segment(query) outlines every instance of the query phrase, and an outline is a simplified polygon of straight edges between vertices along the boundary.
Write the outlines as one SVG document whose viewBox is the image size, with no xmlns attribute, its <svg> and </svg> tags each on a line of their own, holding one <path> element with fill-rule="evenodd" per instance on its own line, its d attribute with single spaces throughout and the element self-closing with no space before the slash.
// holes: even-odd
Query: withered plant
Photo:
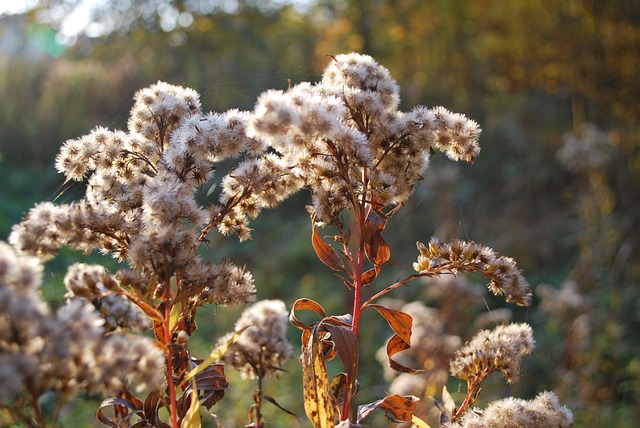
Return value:
<svg viewBox="0 0 640 428">
<path fill-rule="evenodd" d="M 412 373 L 418 371 L 402 365 L 393 359 L 395 355 L 410 348 L 412 319 L 407 313 L 375 303 L 381 296 L 418 278 L 475 271 L 488 277 L 491 292 L 506 296 L 506 301 L 525 306 L 531 302 L 530 288 L 514 261 L 476 243 L 457 241 L 443 244 L 432 238 L 428 246 L 418 242 L 419 257 L 414 266 L 417 273 L 375 292 L 373 283 L 390 261 L 390 250 L 383 236 L 386 225 L 411 194 L 435 151 L 442 151 L 451 159 L 472 162 L 479 153 L 478 137 L 481 130 L 475 122 L 441 107 L 432 108 L 418 107 L 407 113 L 398 110 L 399 98 L 398 86 L 386 69 L 367 56 L 353 54 L 336 56 L 325 70 L 321 82 L 316 84 L 302 83 L 283 91 L 270 91 L 260 96 L 249 126 L 250 135 L 272 147 L 293 174 L 311 194 L 312 244 L 319 259 L 336 273 L 352 295 L 352 312 L 337 316 L 328 316 L 320 303 L 307 299 L 299 299 L 294 303 L 290 317 L 293 324 L 302 331 L 302 363 L 306 414 L 317 428 L 361 422 L 373 409 L 380 408 L 396 421 L 412 421 L 416 397 L 391 395 L 370 404 L 362 405 L 353 413 L 352 402 L 358 374 L 358 334 L 362 312 L 368 308 L 377 311 L 388 323 L 394 334 L 387 344 L 386 350 L 390 366 L 399 372 Z M 470 376 L 467 398 L 459 408 L 449 412 L 452 420 L 459 419 L 476 399 L 481 383 L 493 368 L 478 377 Z M 346 371 L 330 379 L 325 362 L 337 355 Z M 298 316 L 299 311 L 313 311 L 322 319 L 310 324 L 301 321 Z"/>
<path fill-rule="evenodd" d="M 209 408 L 223 398 L 227 383 L 222 360 L 259 380 L 249 426 L 262 427 L 262 399 L 283 408 L 260 390 L 265 375 L 276 372 L 291 352 L 283 337 L 281 304 L 260 303 L 240 318 L 237 331 L 224 338 L 208 358 L 199 361 L 190 355 L 186 343 L 196 329 L 195 314 L 203 305 L 245 304 L 256 297 L 250 272 L 226 259 L 215 263 L 202 257 L 200 248 L 209 244 L 214 228 L 224 235 L 237 234 L 241 240 L 250 238 L 249 220 L 302 188 L 310 191 L 311 243 L 319 259 L 337 274 L 351 296 L 351 313 L 329 316 L 320 303 L 304 298 L 296 299 L 288 318 L 302 333 L 301 357 L 305 411 L 314 427 L 355 426 L 378 408 L 394 420 L 428 426 L 413 414 L 419 398 L 409 395 L 390 395 L 356 408 L 352 400 L 357 388 L 362 311 L 374 310 L 386 320 L 393 333 L 385 348 L 389 366 L 398 372 L 415 373 L 421 369 L 404 366 L 393 357 L 411 347 L 412 317 L 406 312 L 379 304 L 380 297 L 418 278 L 472 272 L 486 276 L 491 291 L 518 305 L 530 305 L 530 288 L 513 260 L 474 242 L 430 240 L 427 245 L 417 242 L 416 273 L 386 286 L 377 283 L 380 273 L 390 265 L 391 251 L 382 234 L 390 220 L 412 194 L 435 151 L 444 152 L 450 159 L 472 162 L 479 153 L 479 127 L 474 121 L 440 107 L 399 111 L 399 88 L 386 69 L 366 55 L 350 54 L 333 57 L 319 83 L 299 83 L 284 91 L 270 90 L 260 96 L 252 112 L 202 113 L 197 92 L 160 82 L 137 93 L 127 132 L 97 128 L 85 137 L 65 142 L 55 164 L 68 180 L 87 182 L 86 194 L 81 201 L 60 205 L 49 202 L 38 204 L 12 232 L 10 240 L 17 257 L 29 254 L 48 259 L 64 245 L 87 252 L 98 250 L 127 264 L 115 274 L 96 266 L 74 265 L 65 278 L 70 306 L 86 316 L 96 338 L 131 338 L 122 331 L 150 327 L 155 337 L 144 342 L 149 355 L 161 355 L 146 367 L 161 367 L 165 382 L 152 384 L 143 395 L 125 379 L 107 382 L 95 371 L 93 382 L 106 385 L 101 391 L 116 395 L 101 404 L 97 419 L 109 426 L 199 427 L 201 407 Z M 444 390 L 442 425 L 462 424 L 478 395 L 482 381 L 493 371 L 502 371 L 508 378 L 517 376 L 520 356 L 531 351 L 533 340 L 527 325 L 512 325 L 495 332 L 484 331 L 457 353 L 450 372 L 468 383 L 467 396 L 457 407 Z M 37 405 L 40 395 L 50 390 L 69 395 L 94 384 L 73 371 L 53 378 L 68 381 L 42 385 L 25 376 L 9 398 Z M 0 343 L 0 358 L 7 354 L 40 356 L 55 335 L 41 333 L 24 340 L 19 334 Z M 88 372 L 94 361 L 75 357 L 88 345 L 79 337 L 62 360 L 71 359 L 78 374 Z M 219 181 L 220 197 L 214 202 L 216 165 L 227 158 L 239 158 L 238 164 Z M 330 377 L 325 363 L 338 355 L 345 371 Z M 40 411 L 32 415 L 15 414 L 35 427 L 45 423 Z M 321 318 L 307 325 L 298 314 L 309 310 Z M 125 342 L 114 345 L 113 359 L 128 352 Z M 20 333 L 20 315 L 11 313 L 8 321 Z M 204 203 L 195 196 L 208 189 Z"/>
<path fill-rule="evenodd" d="M 68 180 L 87 182 L 86 193 L 80 201 L 59 205 L 47 202 L 36 205 L 10 235 L 10 243 L 20 252 L 48 259 L 64 245 L 88 253 L 96 250 L 112 255 L 128 266 L 112 274 L 101 266 L 73 265 L 64 281 L 69 291 L 67 297 L 91 317 L 97 336 L 118 334 L 124 340 L 132 337 L 119 332 L 132 326 L 152 329 L 156 341 L 146 342 L 148 355 L 154 355 L 158 349 L 164 356 L 164 362 L 149 367 L 155 378 L 159 368 L 165 375 L 164 385 L 157 383 L 140 398 L 123 382 L 109 384 L 102 392 L 115 394 L 115 398 L 105 400 L 96 415 L 102 423 L 112 426 L 136 422 L 137 426 L 198 426 L 198 405 L 209 408 L 223 397 L 227 384 L 223 365 L 214 362 L 222 355 L 222 350 L 203 361 L 195 359 L 187 350 L 187 341 L 196 329 L 196 309 L 208 304 L 218 305 L 241 304 L 254 300 L 256 294 L 252 276 L 246 269 L 226 259 L 216 262 L 204 260 L 198 248 L 209 243 L 210 232 L 215 229 L 224 235 L 235 233 L 242 239 L 249 239 L 248 218 L 257 216 L 261 208 L 274 206 L 286 196 L 291 186 L 279 171 L 277 157 L 264 155 L 264 147 L 245 133 L 248 114 L 233 110 L 223 114 L 201 112 L 198 93 L 191 90 L 160 82 L 136 93 L 127 132 L 97 128 L 84 137 L 65 142 L 56 160 L 56 167 Z M 71 371 L 69 383 L 42 386 L 24 382 L 15 388 L 34 404 L 49 389 L 65 394 L 89 388 L 93 384 Z M 199 203 L 195 196 L 204 186 L 215 187 L 213 176 L 219 162 L 242 154 L 244 159 L 235 171 L 223 178 L 221 194 L 217 202 Z M 92 344 L 78 339 L 62 359 L 72 360 L 79 372 L 91 363 L 74 355 Z M 144 350 L 138 353 L 128 350 L 132 345 L 121 344 L 121 354 L 135 356 L 141 354 L 139 361 L 144 362 Z M 33 345 L 17 341 L 24 355 L 32 351 Z M 43 425 L 43 416 L 36 411 L 34 424 Z M 0 352 L 13 348 L 11 343 L 0 343 Z M 167 408 L 168 420 L 161 420 L 162 408 Z M 112 374 L 97 372 L 92 375 L 99 378 Z M 9 322 L 21 323 L 19 317 Z M 53 340 L 41 335 L 39 340 Z"/>
</svg>

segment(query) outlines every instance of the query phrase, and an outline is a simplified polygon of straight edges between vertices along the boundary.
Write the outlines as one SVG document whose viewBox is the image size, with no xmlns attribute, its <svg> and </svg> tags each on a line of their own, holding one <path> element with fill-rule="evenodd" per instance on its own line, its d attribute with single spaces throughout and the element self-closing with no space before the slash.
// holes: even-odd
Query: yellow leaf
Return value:
<svg viewBox="0 0 640 428">
<path fill-rule="evenodd" d="M 183 380 L 187 381 L 193 378 L 198 374 L 217 361 L 222 357 L 230 345 L 234 343 L 248 326 L 247 326 L 234 333 L 232 337 L 218 348 L 213 350 L 207 358 L 201 363 L 186 374 Z"/>
<path fill-rule="evenodd" d="M 313 334 L 303 343 L 301 361 L 303 368 L 303 386 L 304 404 L 305 412 L 315 428 L 333 428 L 335 424 L 334 420 L 335 416 L 334 404 L 329 391 L 329 382 L 325 362 L 322 354 L 319 350 L 319 340 L 317 328 L 314 328 Z"/>
<path fill-rule="evenodd" d="M 179 321 L 180 317 L 180 312 L 176 304 L 171 308 L 170 319 L 170 331 L 173 333 L 175 330 Z"/>
<path fill-rule="evenodd" d="M 411 422 L 418 428 L 432 428 L 426 422 L 414 415 L 413 414 Z"/>
<path fill-rule="evenodd" d="M 186 414 L 181 423 L 181 428 L 201 428 L 200 403 L 198 395 L 196 382 L 194 378 L 192 381 L 191 400 L 190 407 Z"/>
</svg>

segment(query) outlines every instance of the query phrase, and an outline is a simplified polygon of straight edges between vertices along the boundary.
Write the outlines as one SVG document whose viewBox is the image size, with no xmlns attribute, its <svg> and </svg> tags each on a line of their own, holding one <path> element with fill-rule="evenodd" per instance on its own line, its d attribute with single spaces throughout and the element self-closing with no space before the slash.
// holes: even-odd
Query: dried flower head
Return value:
<svg viewBox="0 0 640 428">
<path fill-rule="evenodd" d="M 231 365 L 240 371 L 241 375 L 252 379 L 266 375 L 277 376 L 282 366 L 292 356 L 292 347 L 285 336 L 288 323 L 288 314 L 284 302 L 277 300 L 263 300 L 254 304 L 245 310 L 235 324 L 235 331 L 248 327 L 229 348 L 223 358 L 224 362 Z M 219 343 L 226 343 L 234 333 L 230 333 L 220 338 Z"/>
<path fill-rule="evenodd" d="M 584 313 L 588 309 L 590 301 L 581 293 L 577 282 L 570 279 L 563 282 L 559 290 L 547 284 L 541 284 L 536 287 L 536 292 L 541 300 L 541 308 L 551 315 L 565 319 L 573 319 L 580 314 Z"/>
<path fill-rule="evenodd" d="M 93 305 L 103 318 L 105 322 L 106 331 L 112 331 L 119 328 L 137 331 L 143 331 L 152 327 L 151 321 L 140 308 L 118 292 L 119 286 L 117 279 L 104 267 L 100 265 L 89 265 L 82 263 L 76 263 L 69 267 L 64 279 L 64 283 L 68 291 L 65 296 L 67 299 L 80 298 L 85 299 Z"/>
<path fill-rule="evenodd" d="M 577 172 L 587 171 L 599 169 L 607 166 L 611 161 L 613 157 L 613 148 L 608 133 L 602 131 L 596 124 L 590 123 L 584 123 L 571 132 L 565 133 L 562 137 L 562 146 L 556 155 L 558 161 L 568 169 Z"/>
<path fill-rule="evenodd" d="M 452 425 L 452 427 L 469 428 L 509 428 L 513 427 L 532 428 L 569 428 L 573 426 L 573 414 L 569 409 L 559 403 L 557 396 L 551 392 L 541 392 L 535 399 L 528 401 L 511 397 L 493 402 L 484 410 L 477 409 L 467 412 L 463 418 Z"/>
<path fill-rule="evenodd" d="M 0 360 L 6 376 L 0 376 L 0 400 L 10 400 L 25 392 L 36 398 L 48 391 L 62 392 L 68 397 L 81 391 L 113 393 L 135 379 L 136 386 L 157 388 L 161 383 L 164 366 L 164 353 L 156 347 L 151 339 L 117 334 L 105 335 L 104 321 L 91 304 L 80 298 L 71 299 L 67 304 L 54 311 L 45 304 L 38 293 L 41 277 L 42 268 L 37 259 L 18 253 L 5 243 L 0 242 L 0 324 L 4 326 L 0 331 Z M 73 271 L 79 273 L 77 266 Z"/>
<path fill-rule="evenodd" d="M 455 240 L 450 243 L 442 243 L 433 237 L 428 247 L 420 242 L 416 243 L 420 254 L 414 268 L 417 272 L 433 275 L 450 272 L 478 272 L 490 279 L 489 290 L 496 295 L 504 295 L 507 302 L 513 302 L 520 306 L 528 306 L 531 302 L 531 291 L 528 283 L 512 258 L 499 255 L 490 248 L 471 242 Z"/>
<path fill-rule="evenodd" d="M 398 112 L 399 90 L 388 70 L 365 54 L 337 55 L 324 71 L 322 81 L 316 84 L 301 83 L 285 91 L 268 91 L 260 96 L 249 122 L 248 133 L 253 138 L 276 151 L 284 167 L 283 171 L 292 177 L 297 186 L 303 186 L 311 190 L 313 215 L 319 223 L 336 223 L 341 212 L 365 199 L 377 203 L 379 209 L 400 204 L 409 197 L 426 166 L 433 150 L 438 148 L 455 160 L 472 161 L 479 151 L 477 141 L 480 130 L 476 123 L 459 114 L 454 114 L 441 107 L 430 109 L 419 107 L 408 113 Z"/>
<path fill-rule="evenodd" d="M 535 344 L 531 327 L 524 323 L 515 323 L 496 327 L 493 331 L 483 330 L 478 333 L 459 350 L 455 354 L 454 360 L 450 364 L 450 372 L 455 377 L 477 385 L 494 371 L 500 371 L 510 383 L 517 380 L 520 374 L 520 360 L 523 355 L 529 354 L 533 351 Z"/>
<path fill-rule="evenodd" d="M 271 154 L 262 155 L 263 144 L 245 135 L 250 114 L 233 110 L 222 114 L 201 112 L 198 94 L 193 90 L 159 82 L 136 93 L 127 132 L 98 127 L 86 136 L 65 142 L 56 160 L 56 167 L 67 179 L 88 182 L 85 197 L 76 203 L 58 205 L 48 202 L 37 205 L 11 233 L 10 242 L 21 251 L 44 258 L 51 257 L 64 245 L 87 252 L 98 250 L 130 263 L 134 276 L 140 277 L 133 290 L 149 297 L 155 283 L 166 283 L 174 275 L 182 279 L 179 285 L 189 292 L 198 289 L 191 300 L 194 304 L 215 303 L 245 303 L 252 300 L 255 294 L 251 274 L 227 261 L 216 264 L 203 260 L 198 251 L 210 230 L 215 227 L 223 234 L 236 233 L 242 240 L 250 237 L 249 218 L 255 218 L 261 209 L 275 206 L 292 191 L 299 188 L 286 165 Z M 213 177 L 217 162 L 239 155 L 243 150 L 251 153 L 230 176 L 222 179 L 222 193 L 218 204 L 210 203 L 204 206 L 196 200 L 196 192 Z M 113 285 L 115 280 L 106 283 L 85 271 L 83 278 L 69 278 L 68 286 L 73 294 L 88 297 Z M 107 297 L 101 311 L 125 312 L 118 297 Z"/>
</svg>

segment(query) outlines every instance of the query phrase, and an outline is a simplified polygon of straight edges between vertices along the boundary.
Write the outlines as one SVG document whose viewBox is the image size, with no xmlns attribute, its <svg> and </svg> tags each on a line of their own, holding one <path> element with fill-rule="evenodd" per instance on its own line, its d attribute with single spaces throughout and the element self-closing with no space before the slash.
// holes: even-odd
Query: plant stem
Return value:
<svg viewBox="0 0 640 428">
<path fill-rule="evenodd" d="M 171 325 L 170 327 L 172 305 L 170 304 L 171 300 L 171 282 L 170 279 L 165 282 L 164 293 L 165 300 L 164 311 L 164 320 L 163 325 L 164 335 L 164 339 L 166 350 L 166 370 L 167 384 L 169 392 L 171 419 L 171 424 L 173 428 L 178 428 L 178 426 L 176 388 L 173 378 L 173 351 L 172 342 Z"/>
<path fill-rule="evenodd" d="M 365 251 L 364 232 L 366 217 L 366 206 L 365 195 L 363 195 L 357 212 L 358 218 L 358 243 L 359 241 L 356 263 L 354 274 L 354 293 L 352 317 L 352 330 L 356 338 L 356 345 L 362 309 L 361 306 L 363 283 L 363 276 L 364 264 L 366 255 Z M 344 399 L 341 417 L 343 421 L 349 418 L 351 403 L 352 387 L 357 377 L 358 361 L 353 371 L 353 379 L 349 379 L 349 375 L 347 374 Z"/>
<path fill-rule="evenodd" d="M 46 426 L 46 422 L 38 397 L 32 396 L 32 406 L 34 410 L 35 422 L 33 425 L 34 427 L 45 428 Z"/>
<path fill-rule="evenodd" d="M 262 385 L 263 377 L 261 373 L 258 377 L 258 386 L 257 390 L 255 394 L 255 399 L 256 407 L 255 405 L 256 413 L 255 428 L 261 428 L 261 415 L 262 389 Z"/>
<path fill-rule="evenodd" d="M 482 376 L 474 382 L 468 381 L 467 386 L 467 393 L 465 397 L 463 402 L 452 417 L 452 422 L 455 421 L 467 412 L 468 408 L 473 405 L 477 398 L 479 394 L 480 385 L 486 376 Z"/>
<path fill-rule="evenodd" d="M 361 306 L 363 282 L 362 280 L 364 264 L 365 252 L 364 243 L 361 243 L 358 251 L 356 272 L 354 280 L 354 286 L 353 317 L 352 323 L 353 323 L 352 331 L 357 337 L 358 333 L 361 313 L 362 311 Z"/>
</svg>

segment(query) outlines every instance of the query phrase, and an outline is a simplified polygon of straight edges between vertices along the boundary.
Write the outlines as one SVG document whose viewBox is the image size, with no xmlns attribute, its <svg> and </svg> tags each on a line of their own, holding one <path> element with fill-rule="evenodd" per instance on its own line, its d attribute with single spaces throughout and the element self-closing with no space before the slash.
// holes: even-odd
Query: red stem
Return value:
<svg viewBox="0 0 640 428">
<path fill-rule="evenodd" d="M 463 402 L 452 417 L 452 422 L 456 421 L 459 418 L 466 413 L 468 409 L 475 401 L 478 395 L 479 391 L 479 387 L 483 380 L 485 379 L 486 375 L 481 375 L 479 379 L 478 379 L 473 382 L 467 381 L 467 393 L 465 397 Z"/>
<path fill-rule="evenodd" d="M 172 305 L 170 304 L 171 300 L 171 282 L 169 279 L 165 284 L 165 290 L 164 321 L 163 325 L 164 335 L 164 339 L 166 350 L 166 359 L 167 363 L 166 374 L 170 400 L 171 424 L 173 428 L 178 428 L 177 406 L 176 387 L 173 380 L 173 358 L 172 337 L 170 324 L 171 320 L 171 315 Z"/>
<path fill-rule="evenodd" d="M 366 217 L 366 199 L 364 193 L 358 211 L 358 235 L 359 243 L 355 270 L 354 273 L 354 293 L 352 319 L 352 330 L 357 339 L 362 309 L 361 306 L 363 283 L 363 278 L 364 264 L 366 255 L 365 250 L 365 243 L 363 238 L 363 234 Z M 354 379 L 349 379 L 349 375 L 347 375 L 344 399 L 341 417 L 343 421 L 349 418 L 351 402 L 352 387 L 357 377 L 358 362 L 356 360 L 356 365 L 353 374 Z M 366 178 L 364 187 L 366 188 Z"/>
<path fill-rule="evenodd" d="M 362 279 L 363 274 L 365 253 L 364 242 L 361 242 L 358 250 L 356 271 L 354 277 L 354 290 L 353 313 L 353 325 L 352 330 L 357 338 L 361 313 L 362 311 L 361 306 L 363 282 Z"/>
</svg>

